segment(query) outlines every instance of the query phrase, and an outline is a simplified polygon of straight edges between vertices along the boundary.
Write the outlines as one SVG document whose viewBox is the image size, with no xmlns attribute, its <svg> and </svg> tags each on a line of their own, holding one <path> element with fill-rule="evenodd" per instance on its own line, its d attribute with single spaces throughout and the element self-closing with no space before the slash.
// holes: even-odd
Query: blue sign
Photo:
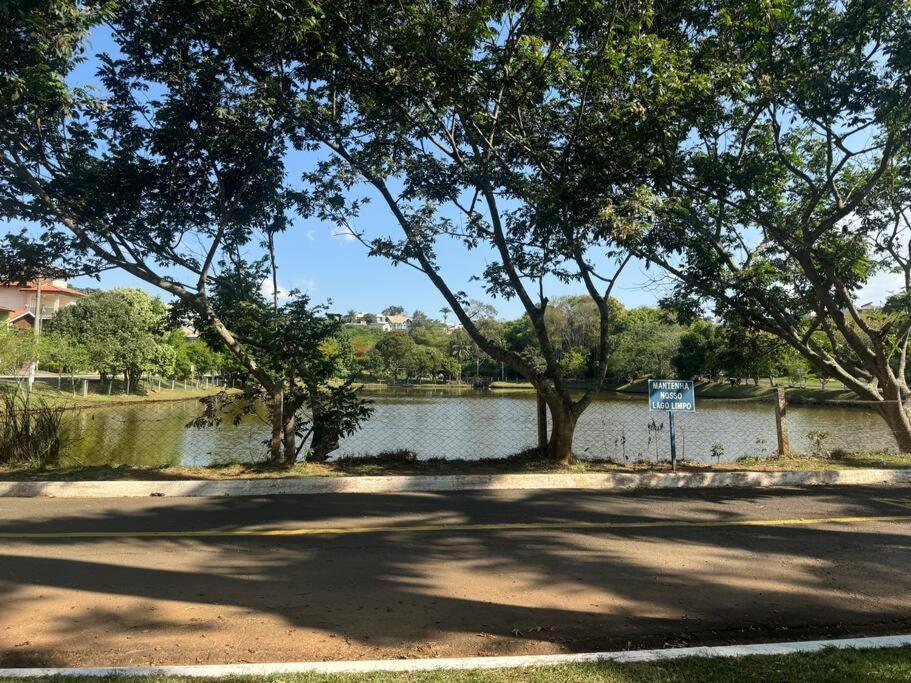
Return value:
<svg viewBox="0 0 911 683">
<path fill-rule="evenodd" d="M 695 412 L 695 397 L 694 382 L 690 380 L 648 380 L 649 406 L 649 411 L 688 412 Z"/>
</svg>

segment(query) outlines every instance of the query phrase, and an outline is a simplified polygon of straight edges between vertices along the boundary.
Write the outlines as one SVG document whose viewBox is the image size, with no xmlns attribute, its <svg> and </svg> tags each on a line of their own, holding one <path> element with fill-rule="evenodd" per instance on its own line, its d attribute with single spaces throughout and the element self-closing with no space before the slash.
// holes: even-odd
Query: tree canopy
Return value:
<svg viewBox="0 0 911 683">
<path fill-rule="evenodd" d="M 785 341 L 820 373 L 839 379 L 863 398 L 880 402 L 903 451 L 911 449 L 911 430 L 906 403 L 910 395 L 905 376 L 911 317 L 911 249 L 911 111 L 906 104 L 911 100 L 911 13 L 903 0 L 840 3 L 790 0 L 773 4 L 725 5 L 719 10 L 727 20 L 714 39 L 726 71 L 713 84 L 715 104 L 703 110 L 692 134 L 665 155 L 666 174 L 655 197 L 643 203 L 656 225 L 643 249 L 682 285 L 672 302 L 679 310 L 692 312 L 710 301 L 718 315 L 734 324 L 769 333 Z M 860 295 L 872 278 L 885 273 L 898 273 L 895 295 L 881 311 L 863 310 Z"/>
</svg>

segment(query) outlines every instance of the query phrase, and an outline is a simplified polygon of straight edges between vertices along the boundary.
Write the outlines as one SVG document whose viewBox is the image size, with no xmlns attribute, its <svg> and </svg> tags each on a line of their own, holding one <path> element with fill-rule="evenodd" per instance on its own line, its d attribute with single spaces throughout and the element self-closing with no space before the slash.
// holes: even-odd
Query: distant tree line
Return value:
<svg viewBox="0 0 911 683">
<path fill-rule="evenodd" d="M 678 322 L 673 312 L 651 307 L 625 308 L 618 300 L 610 299 L 612 344 L 608 359 L 607 382 L 616 386 L 644 377 L 700 378 L 711 381 L 775 381 L 781 377 L 796 379 L 809 372 L 808 365 L 785 344 L 771 335 L 697 319 L 688 325 Z M 448 325 L 415 310 L 409 331 L 394 330 L 386 332 L 372 326 L 348 325 L 344 330 L 350 350 L 349 368 L 359 376 L 394 381 L 464 381 L 474 377 L 522 379 L 483 351 L 463 328 L 449 329 Z M 564 296 L 550 303 L 545 320 L 558 362 L 567 378 L 575 380 L 597 380 L 598 311 L 587 296 Z M 475 323 L 488 336 L 536 366 L 544 363 L 527 316 L 505 321 L 496 319 L 496 309 L 476 301 L 471 306 Z"/>
</svg>

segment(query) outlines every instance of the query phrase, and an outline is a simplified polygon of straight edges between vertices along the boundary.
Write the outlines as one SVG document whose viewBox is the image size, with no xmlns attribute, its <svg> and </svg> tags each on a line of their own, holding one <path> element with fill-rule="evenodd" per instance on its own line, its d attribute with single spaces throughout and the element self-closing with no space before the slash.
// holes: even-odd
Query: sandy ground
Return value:
<svg viewBox="0 0 911 683">
<path fill-rule="evenodd" d="M 0 665 L 120 665 L 278 661 L 543 653 L 702 643 L 785 640 L 832 635 L 908 632 L 911 622 L 911 487 L 618 493 L 583 491 L 514 491 L 443 494 L 347 495 L 233 499 L 0 499 Z M 220 529 L 242 529 L 251 536 L 186 535 Z M 339 534 L 328 530 L 367 527 L 365 533 Z M 307 530 L 309 535 L 277 536 L 281 530 Z M 51 539 L 26 535 L 52 532 Z"/>
</svg>

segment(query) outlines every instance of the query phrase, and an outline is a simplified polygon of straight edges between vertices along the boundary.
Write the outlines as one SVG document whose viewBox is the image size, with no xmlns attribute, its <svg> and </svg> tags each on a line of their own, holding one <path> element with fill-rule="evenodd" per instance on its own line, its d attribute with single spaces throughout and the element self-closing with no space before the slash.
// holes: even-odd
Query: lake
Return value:
<svg viewBox="0 0 911 683">
<path fill-rule="evenodd" d="M 341 449 L 332 456 L 369 454 L 402 449 L 413 450 L 421 458 L 441 457 L 471 459 L 505 457 L 536 444 L 535 402 L 533 393 L 465 390 L 394 389 L 367 395 L 376 410 L 360 431 L 342 441 Z M 269 428 L 261 416 L 247 415 L 235 426 L 229 416 L 222 425 L 204 430 L 184 426 L 202 411 L 198 400 L 88 408 L 68 411 L 65 420 L 64 464 L 100 465 L 104 464 L 205 466 L 210 464 L 264 460 Z M 678 457 L 702 461 L 717 459 L 728 461 L 747 455 L 772 455 L 777 450 L 773 402 L 769 400 L 697 399 L 697 413 L 677 415 Z M 598 397 L 580 419 L 573 448 L 581 458 L 610 458 L 620 462 L 653 461 L 669 459 L 667 414 L 649 412 L 645 395 L 610 394 Z M 809 431 L 827 432 L 826 449 L 895 451 L 897 445 L 877 411 L 854 407 L 790 405 L 788 413 L 792 449 L 811 451 Z"/>
</svg>

